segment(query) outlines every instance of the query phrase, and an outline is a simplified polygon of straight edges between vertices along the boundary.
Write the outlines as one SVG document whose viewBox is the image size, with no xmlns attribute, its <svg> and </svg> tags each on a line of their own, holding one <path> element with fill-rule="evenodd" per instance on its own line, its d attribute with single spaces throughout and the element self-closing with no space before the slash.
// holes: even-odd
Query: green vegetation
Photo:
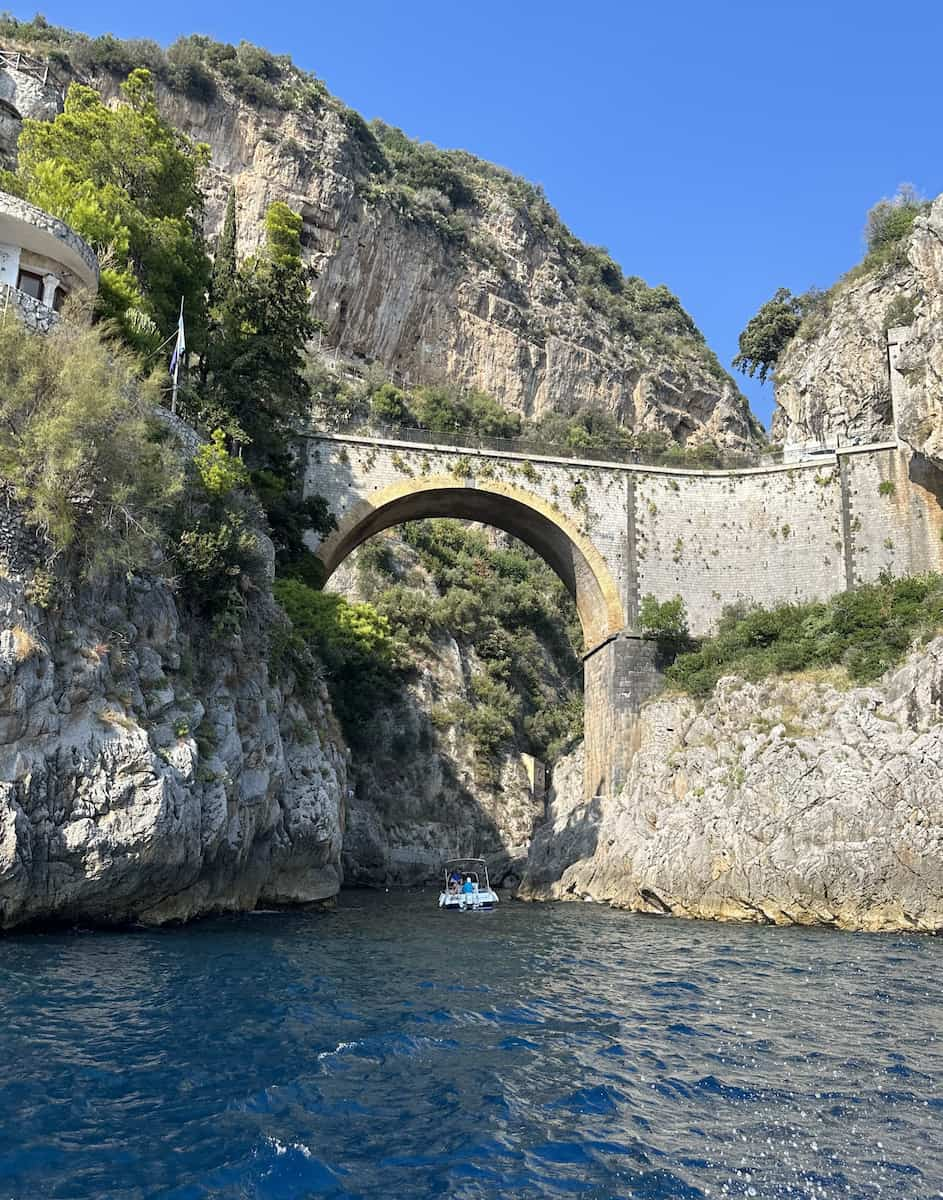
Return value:
<svg viewBox="0 0 943 1200">
<path fill-rule="evenodd" d="M 396 695 L 404 680 L 405 647 L 395 635 L 386 616 L 367 603 L 350 604 L 340 596 L 316 590 L 297 579 L 276 579 L 273 586 L 274 596 L 291 622 L 291 630 L 279 649 L 279 658 L 288 658 L 296 675 L 305 679 L 308 650 L 313 650 L 324 664 L 331 687 L 332 700 L 348 740 L 353 746 L 369 748 L 372 718 L 378 705 Z"/>
<path fill-rule="evenodd" d="M 68 221 L 105 256 L 96 328 L 74 307 L 38 356 L 35 342 L 12 318 L 2 330 L 7 443 L 0 469 L 23 504 L 25 516 L 46 538 L 47 556 L 89 575 L 115 568 L 162 571 L 180 583 L 185 598 L 223 635 L 239 629 L 251 590 L 266 586 L 258 535 L 267 514 L 279 568 L 309 582 L 319 582 L 318 564 L 302 542 L 307 527 L 325 532 L 335 524 L 322 497 L 301 498 L 296 480 L 292 426 L 308 407 L 310 391 L 303 369 L 305 343 L 313 331 L 300 243 L 301 218 L 281 203 L 267 211 L 264 251 L 241 265 L 236 260 L 236 199 L 230 198 L 213 272 L 200 229 L 203 205 L 198 176 L 207 154 L 172 129 L 158 114 L 150 72 L 136 68 L 122 86 L 120 103 L 107 107 L 92 88 L 72 84 L 62 113 L 52 122 L 27 121 L 20 137 L 18 171 L 1 182 Z M 152 426 L 152 414 L 167 386 L 148 374 L 156 350 L 176 326 L 180 297 L 184 296 L 188 349 L 199 353 L 199 371 L 190 379 L 184 366 L 179 402 L 183 415 L 210 437 L 189 464 L 181 464 Z"/>
<path fill-rule="evenodd" d="M 689 631 L 686 607 L 681 596 L 677 595 L 668 601 L 660 602 L 652 595 L 648 594 L 642 598 L 639 613 L 639 626 L 642 631 L 660 640 L 677 646 L 686 643 L 689 639 Z"/>
<path fill-rule="evenodd" d="M 880 482 L 878 489 L 880 495 L 889 497 L 894 495 L 896 491 L 896 486 L 894 482 L 890 480 L 885 480 Z"/>
<path fill-rule="evenodd" d="M 203 203 L 197 176 L 207 160 L 207 152 L 176 132 L 157 113 L 152 78 L 146 70 L 134 70 L 121 88 L 122 103 L 110 108 L 92 88 L 71 84 L 62 113 L 52 121 L 25 120 L 18 144 L 18 173 L 0 178 L 0 183 L 67 222 L 91 244 L 104 261 L 98 305 L 102 316 L 116 323 L 125 341 L 141 350 L 152 351 L 176 324 L 181 296 L 185 299 L 189 340 L 193 348 L 201 348 L 205 335 L 205 296 L 210 269 L 200 230 Z"/>
<path fill-rule="evenodd" d="M 774 674 L 841 665 L 855 683 L 869 682 L 897 664 L 918 637 L 933 635 L 943 627 L 943 577 L 931 574 L 900 579 L 883 576 L 878 583 L 862 586 L 822 603 L 782 605 L 772 609 L 727 609 L 715 637 L 703 641 L 697 649 L 681 654 L 667 671 L 667 679 L 679 688 L 700 696 L 710 694 L 721 676 L 730 674 L 753 680 Z"/>
<path fill-rule="evenodd" d="M 226 288 L 226 275 L 218 272 L 211 314 L 213 325 L 197 397 L 197 415 L 205 424 L 225 419 L 227 431 L 234 439 L 248 444 L 249 463 L 258 469 L 284 462 L 294 426 L 307 414 L 311 393 L 304 371 L 304 347 L 315 330 L 308 306 L 307 273 L 300 254 L 301 217 L 279 201 L 265 212 L 266 245 L 263 251 L 241 265 L 233 274 L 231 284 Z"/>
<path fill-rule="evenodd" d="M 521 422 L 518 415 L 507 411 L 491 396 L 479 390 L 443 385 L 423 387 L 407 393 L 386 379 L 378 381 L 368 375 L 358 396 L 345 384 L 330 384 L 318 373 L 319 391 L 330 390 L 329 408 L 334 409 L 342 419 L 355 411 L 367 409 L 371 418 L 380 424 L 425 429 L 434 432 L 453 433 L 463 431 L 486 437 L 517 437 L 521 431 Z"/>
<path fill-rule="evenodd" d="M 739 335 L 739 351 L 731 364 L 737 369 L 751 377 L 757 375 L 761 382 L 765 382 L 768 376 L 775 368 L 786 346 L 799 329 L 803 319 L 802 300 L 784 288 L 779 288 L 771 299 L 764 304 Z"/>
<path fill-rule="evenodd" d="M 102 332 L 74 313 L 48 336 L 38 354 L 36 338 L 10 313 L 0 323 L 0 474 L 21 506 L 25 519 L 43 535 L 50 558 L 67 553 L 81 575 L 86 576 L 113 569 L 133 570 L 162 558 L 162 527 L 182 495 L 183 476 L 175 457 L 161 439 L 152 414 L 159 393 L 154 379 L 137 380 L 137 364 L 131 355 L 105 343 Z"/>
<path fill-rule="evenodd" d="M 916 217 L 927 210 L 929 205 L 911 184 L 901 184 L 893 198 L 880 200 L 868 213 L 865 229 L 867 253 L 860 269 L 869 271 L 906 263 L 906 246 Z"/>
<path fill-rule="evenodd" d="M 447 723 L 456 723 L 477 747 L 486 775 L 489 762 L 512 741 L 542 759 L 553 759 L 580 734 L 582 717 L 579 651 L 581 635 L 574 607 L 561 582 L 533 552 L 515 543 L 512 548 L 495 548 L 484 531 L 445 519 L 409 523 L 403 530 L 404 539 L 417 556 L 422 573 L 412 581 L 402 577 L 386 540 L 378 537 L 359 550 L 358 569 L 363 587 L 399 642 L 418 651 L 431 649 L 436 639 L 450 633 L 479 666 L 469 683 L 475 703 L 457 702 L 439 716 Z M 430 601 L 426 576 L 431 576 L 438 596 Z"/>
<path fill-rule="evenodd" d="M 288 56 L 278 56 L 243 40 L 236 46 L 197 34 L 179 38 L 166 50 L 150 39 L 119 39 L 109 34 L 94 37 L 50 24 L 41 14 L 22 22 L 7 12 L 0 15 L 0 38 L 47 55 L 55 68 L 72 69 L 83 75 L 105 73 L 122 77 L 142 66 L 170 89 L 198 101 L 210 102 L 218 92 L 218 79 L 249 103 L 281 109 L 314 110 L 327 99 L 327 90 L 318 78 L 297 68 Z"/>
</svg>

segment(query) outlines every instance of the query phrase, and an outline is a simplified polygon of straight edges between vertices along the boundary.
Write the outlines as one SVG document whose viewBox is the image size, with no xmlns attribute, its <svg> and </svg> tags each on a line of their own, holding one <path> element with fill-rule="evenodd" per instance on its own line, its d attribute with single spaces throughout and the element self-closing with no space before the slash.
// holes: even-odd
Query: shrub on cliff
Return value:
<svg viewBox="0 0 943 1200">
<path fill-rule="evenodd" d="M 716 636 L 704 640 L 697 650 L 680 655 L 666 673 L 669 682 L 695 695 L 708 695 L 724 674 L 756 679 L 773 674 L 839 665 L 846 667 L 850 678 L 857 683 L 872 681 L 897 664 L 918 637 L 932 635 L 943 629 L 943 576 L 929 574 L 898 579 L 887 577 L 836 596 L 827 603 L 787 604 L 771 609 L 729 609 L 720 622 Z"/>
<path fill-rule="evenodd" d="M 162 558 L 162 526 L 182 493 L 182 472 L 172 452 L 162 442 L 151 413 L 160 393 L 156 380 L 138 381 L 137 364 L 126 352 L 104 342 L 101 331 L 73 310 L 41 344 L 11 313 L 0 321 L 0 476 L 12 490 L 28 521 L 46 536 L 54 553 L 66 553 L 83 576 L 117 568 L 131 570 L 158 564 Z"/>
<path fill-rule="evenodd" d="M 393 695 L 401 684 L 405 659 L 403 646 L 393 634 L 387 619 L 368 603 L 351 604 L 337 595 L 316 590 L 295 579 L 277 579 L 273 586 L 274 596 L 292 624 L 292 633 L 288 643 L 282 650 L 289 658 L 303 650 L 312 650 L 325 665 L 333 704 L 349 741 L 358 746 L 370 742 L 370 721 L 379 703 Z"/>
<path fill-rule="evenodd" d="M 909 235 L 916 217 L 929 206 L 912 184 L 901 184 L 893 198 L 881 200 L 868 211 L 865 229 L 865 237 L 868 253 L 864 266 L 876 266 L 892 260 L 903 260 L 903 244 Z"/>
<path fill-rule="evenodd" d="M 672 599 L 659 603 L 654 595 L 649 594 L 643 597 L 639 613 L 639 626 L 642 631 L 661 641 L 669 642 L 675 645 L 682 645 L 688 641 L 689 631 L 686 607 L 681 596 L 677 595 Z"/>
</svg>

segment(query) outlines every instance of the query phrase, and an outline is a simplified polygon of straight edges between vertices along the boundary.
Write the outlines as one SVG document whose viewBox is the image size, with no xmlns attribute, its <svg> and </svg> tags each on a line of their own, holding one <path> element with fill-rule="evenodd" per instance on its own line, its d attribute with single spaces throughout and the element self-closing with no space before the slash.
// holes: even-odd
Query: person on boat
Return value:
<svg viewBox="0 0 943 1200">
<path fill-rule="evenodd" d="M 466 876 L 463 884 L 461 890 L 463 894 L 469 895 L 474 893 L 474 885 L 470 876 Z"/>
<path fill-rule="evenodd" d="M 458 894 L 459 892 L 461 881 L 461 876 L 458 872 L 454 871 L 449 875 L 448 886 L 449 893 Z"/>
</svg>

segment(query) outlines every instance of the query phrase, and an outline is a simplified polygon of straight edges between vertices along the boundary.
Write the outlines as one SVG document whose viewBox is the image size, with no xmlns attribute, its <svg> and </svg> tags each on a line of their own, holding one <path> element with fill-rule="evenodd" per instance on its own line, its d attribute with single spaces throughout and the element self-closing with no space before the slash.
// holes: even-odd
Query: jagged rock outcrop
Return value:
<svg viewBox="0 0 943 1200">
<path fill-rule="evenodd" d="M 893 422 L 887 328 L 911 326 L 896 364 L 898 373 L 896 413 L 898 433 L 918 451 L 943 462 L 943 408 L 940 400 L 943 371 L 943 199 L 938 197 L 926 214 L 917 217 L 907 245 L 906 263 L 856 275 L 833 289 L 820 314 L 813 316 L 787 346 L 776 370 L 776 411 L 773 424 L 773 440 L 788 442 L 850 440 L 870 441 L 885 436 Z"/>
<path fill-rule="evenodd" d="M 485 163 L 468 169 L 473 194 L 451 224 L 447 197 L 420 196 L 391 184 L 375 161 L 382 155 L 363 123 L 331 97 L 290 110 L 245 102 L 219 77 L 212 100 L 196 100 L 160 85 L 161 110 L 176 127 L 210 147 L 213 162 L 206 174 L 206 230 L 212 238 L 219 230 L 230 185 L 237 186 L 240 253 L 251 253 L 262 242 L 264 210 L 278 199 L 303 215 L 305 254 L 312 267 L 313 304 L 328 344 L 345 354 L 380 363 L 400 381 L 415 384 L 446 381 L 491 392 L 508 408 L 533 417 L 550 410 L 568 413 L 585 406 L 604 406 L 637 430 L 659 430 L 683 442 L 709 440 L 737 450 L 756 443 L 758 428 L 741 393 L 678 309 L 677 324 L 655 338 L 649 325 L 677 305 L 665 288 L 652 291 L 641 284 L 637 329 L 625 330 L 580 284 L 581 248 L 546 205 L 536 213 L 518 195 L 521 183 Z M 121 79 L 106 74 L 91 79 L 107 97 L 116 96 Z"/>
<path fill-rule="evenodd" d="M 164 922 L 263 904 L 294 904 L 326 900 L 338 892 L 346 780 L 346 752 L 326 705 L 301 700 L 269 677 L 257 628 L 262 612 L 238 644 L 208 648 L 205 630 L 183 622 L 166 584 L 134 577 L 104 591 L 84 592 L 62 607 L 46 612 L 28 600 L 23 584 L 9 575 L 0 581 L 0 928 L 31 921 Z"/>
<path fill-rule="evenodd" d="M 909 246 L 909 258 L 914 272 L 916 303 L 913 322 L 898 355 L 896 369 L 901 376 L 896 411 L 899 434 L 917 451 L 943 465 L 943 195 L 934 202 L 926 216 L 917 219 Z"/>
<path fill-rule="evenodd" d="M 633 910 L 698 917 L 806 924 L 821 923 L 859 930 L 943 929 L 943 801 L 939 785 L 943 746 L 943 638 L 937 638 L 874 687 L 841 690 L 827 681 L 780 677 L 751 685 L 728 677 L 702 707 L 689 698 L 664 696 L 643 708 L 638 748 L 625 789 L 615 800 L 583 802 L 575 764 L 557 770 L 546 826 L 537 833 L 521 894 L 529 898 L 590 898 Z"/>
</svg>

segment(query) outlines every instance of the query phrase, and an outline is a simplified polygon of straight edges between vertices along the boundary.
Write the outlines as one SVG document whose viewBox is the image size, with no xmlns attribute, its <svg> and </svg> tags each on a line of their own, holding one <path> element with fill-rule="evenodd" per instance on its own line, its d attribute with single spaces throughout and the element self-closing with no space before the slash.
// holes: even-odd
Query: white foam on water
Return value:
<svg viewBox="0 0 943 1200">
<path fill-rule="evenodd" d="M 273 1148 L 278 1156 L 284 1155 L 291 1150 L 297 1151 L 307 1158 L 312 1158 L 313 1154 L 309 1147 L 299 1142 L 283 1143 L 278 1138 L 267 1136 L 266 1139 Z"/>
<path fill-rule="evenodd" d="M 318 1061 L 320 1061 L 333 1057 L 342 1053 L 346 1050 L 354 1047 L 360 1044 L 356 1041 L 350 1042 L 341 1041 L 334 1050 L 319 1052 L 317 1056 Z"/>
</svg>

